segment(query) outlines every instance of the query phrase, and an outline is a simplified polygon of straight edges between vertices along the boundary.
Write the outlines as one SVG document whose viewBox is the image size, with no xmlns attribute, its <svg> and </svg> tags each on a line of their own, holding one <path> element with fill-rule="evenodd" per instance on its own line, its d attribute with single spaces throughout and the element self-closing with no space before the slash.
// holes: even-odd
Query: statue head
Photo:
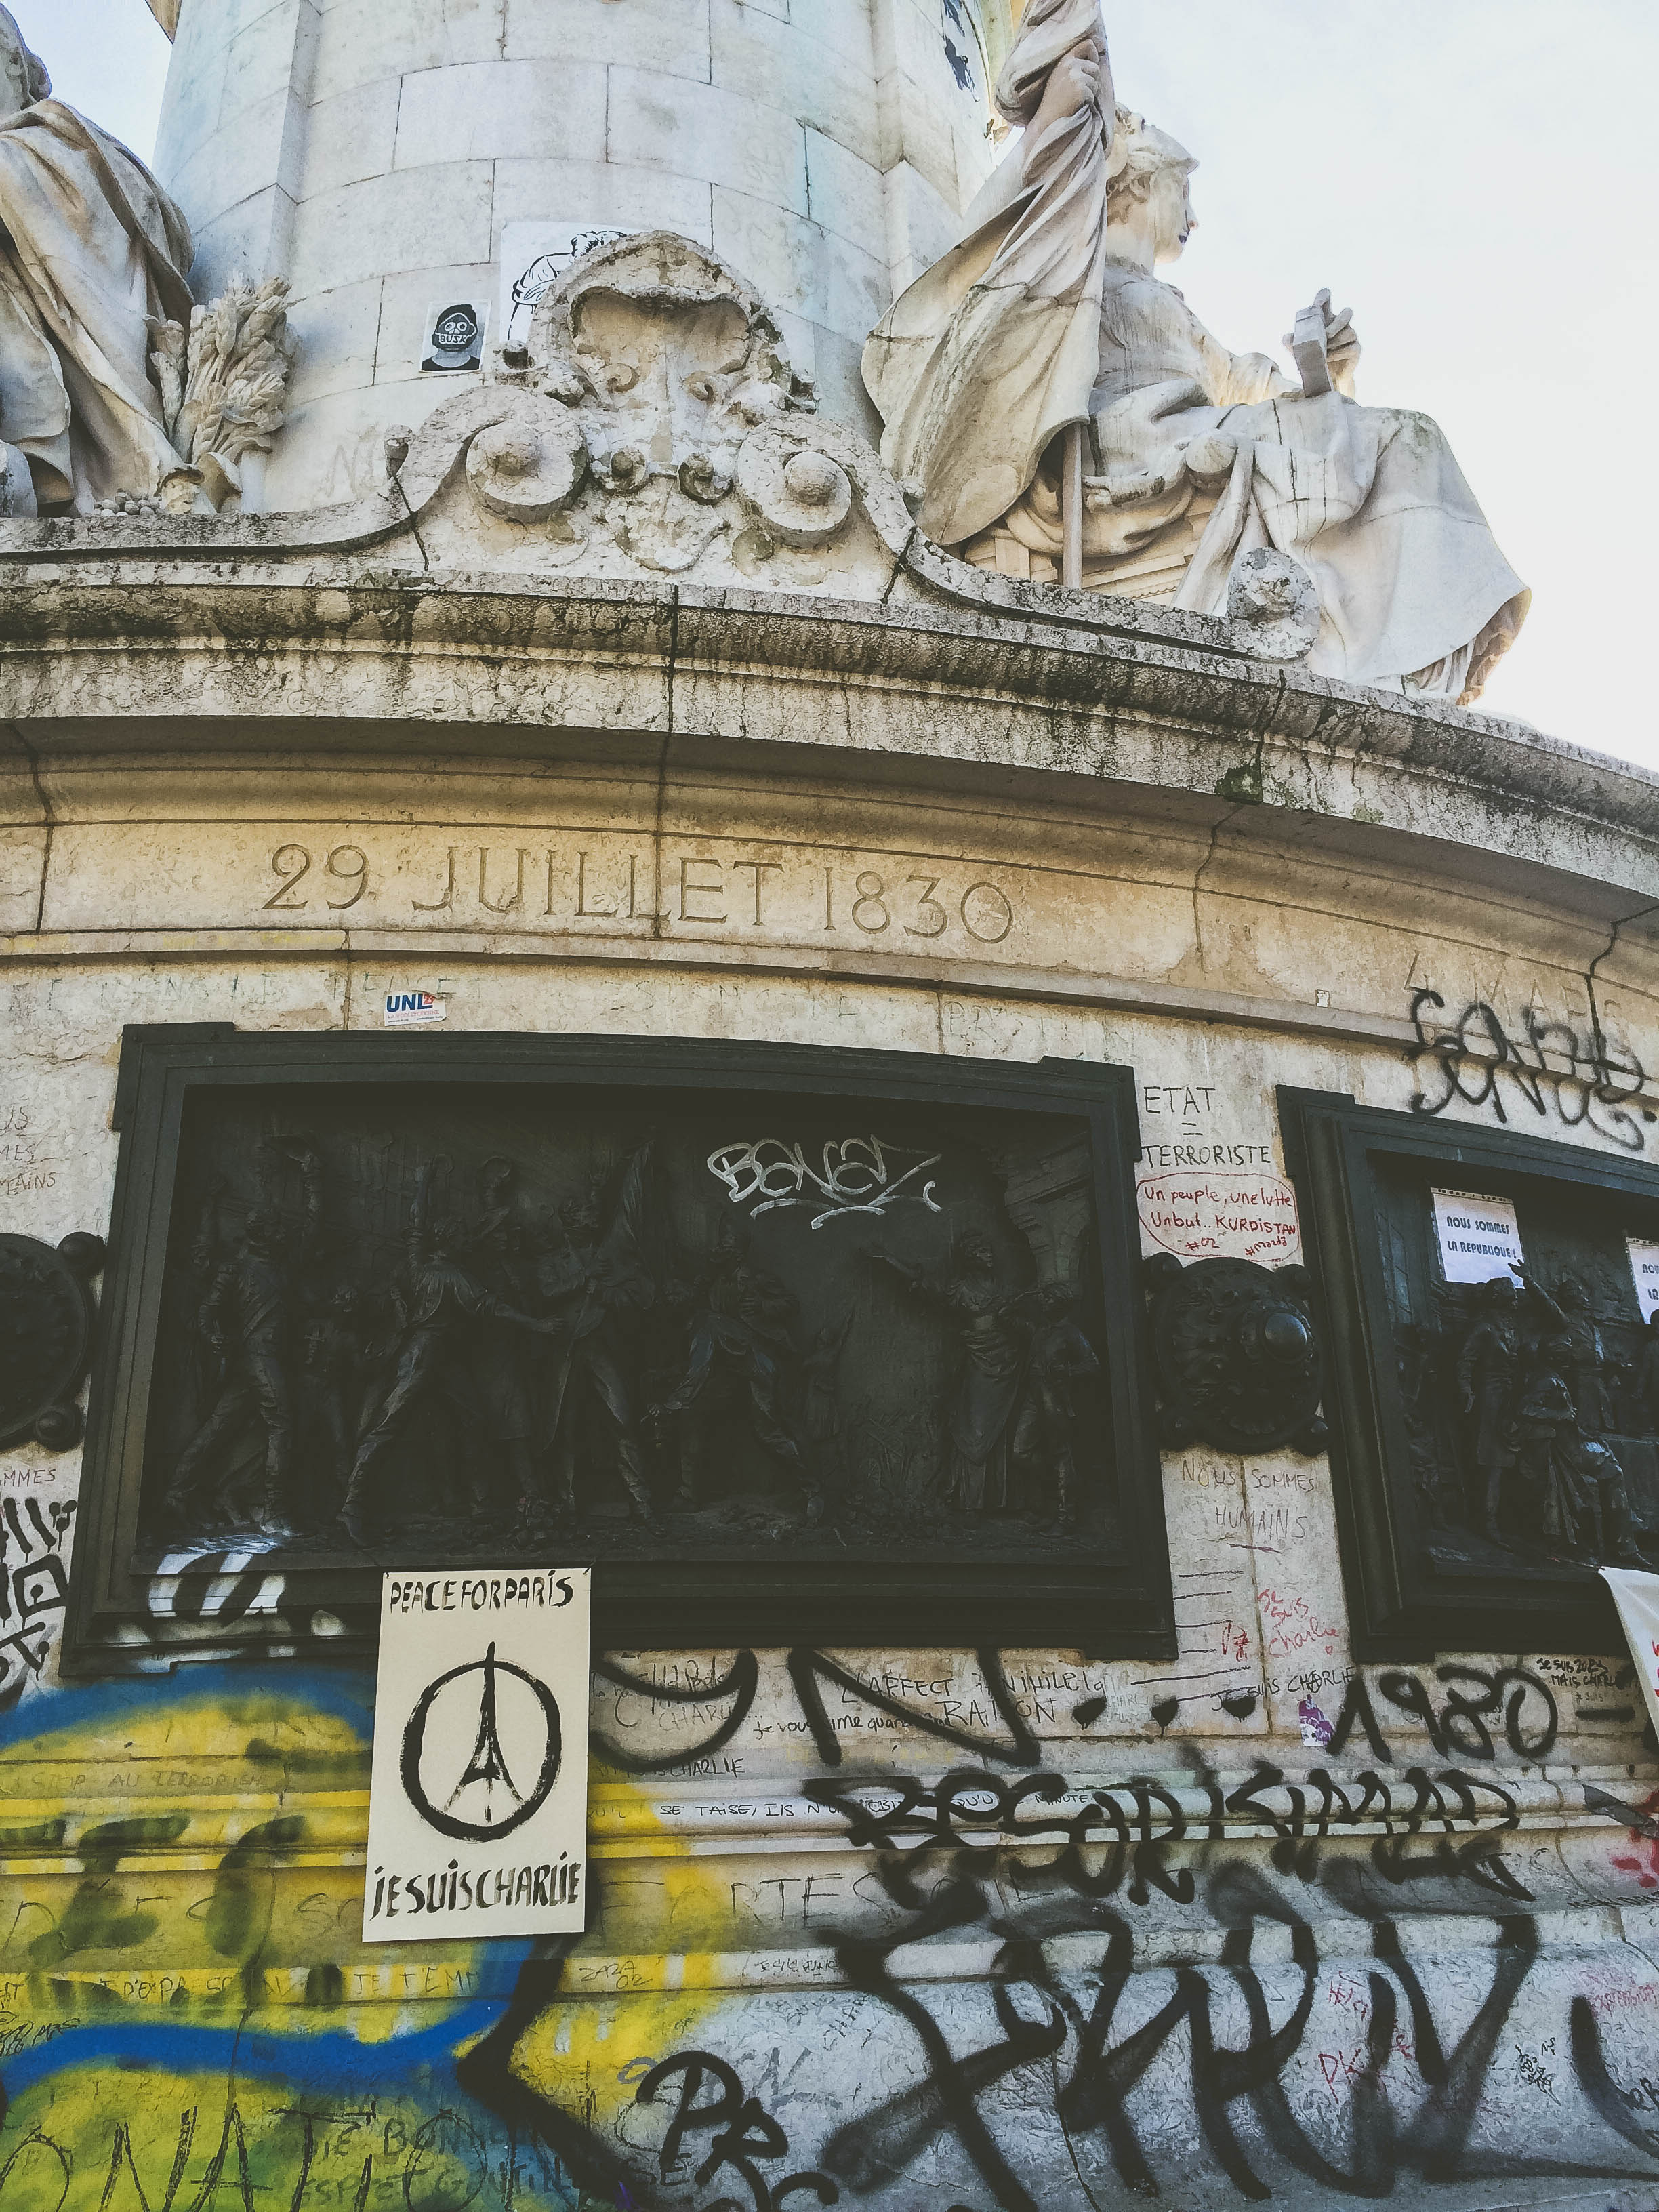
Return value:
<svg viewBox="0 0 1659 2212">
<path fill-rule="evenodd" d="M 0 4 L 0 115 L 15 112 L 50 95 L 51 80 L 43 62 L 28 47 L 15 19 L 4 6 Z"/>
<path fill-rule="evenodd" d="M 1574 1272 L 1563 1273 L 1557 1285 L 1556 1295 L 1558 1303 L 1569 1313 L 1583 1313 L 1589 1311 L 1591 1303 L 1589 1290 L 1583 1278 Z"/>
<path fill-rule="evenodd" d="M 1198 163 L 1178 142 L 1139 115 L 1120 106 L 1117 110 L 1108 187 L 1108 224 L 1125 228 L 1132 224 L 1148 236 L 1154 263 L 1177 258 L 1195 224 L 1189 198 L 1189 178 Z"/>
<path fill-rule="evenodd" d="M 713 1255 L 720 1260 L 741 1259 L 746 1256 L 750 1241 L 750 1233 L 745 1222 L 735 1214 L 727 1213 L 718 1216 L 713 1243 Z"/>
<path fill-rule="evenodd" d="M 1542 1334 L 1539 1342 L 1537 1358 L 1541 1367 L 1551 1369 L 1563 1369 L 1571 1362 L 1573 1348 L 1571 1338 L 1557 1330 Z"/>
<path fill-rule="evenodd" d="M 951 1249 L 952 1259 L 960 1271 L 966 1274 L 990 1275 L 995 1273 L 995 1258 L 989 1242 L 978 1231 L 968 1230 L 959 1233 L 953 1238 Z"/>
<path fill-rule="evenodd" d="M 1518 1304 L 1519 1292 L 1517 1285 L 1510 1275 L 1492 1278 L 1484 1287 L 1484 1301 L 1488 1310 L 1500 1316 L 1512 1314 Z"/>
<path fill-rule="evenodd" d="M 281 1213 L 275 1209 L 261 1207 L 250 1213 L 246 1223 L 245 1239 L 247 1248 L 258 1256 L 274 1257 L 283 1250 L 289 1241 L 289 1227 Z"/>
<path fill-rule="evenodd" d="M 568 1236 L 574 1242 L 597 1240 L 602 1220 L 599 1182 L 597 1179 L 584 1190 L 562 1201 L 557 1209 Z"/>
</svg>

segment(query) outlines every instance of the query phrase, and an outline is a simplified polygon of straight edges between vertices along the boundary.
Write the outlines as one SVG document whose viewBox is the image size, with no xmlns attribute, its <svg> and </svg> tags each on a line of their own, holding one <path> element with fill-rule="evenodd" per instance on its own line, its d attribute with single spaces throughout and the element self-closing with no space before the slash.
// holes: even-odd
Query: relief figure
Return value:
<svg viewBox="0 0 1659 2212">
<path fill-rule="evenodd" d="M 674 1504 L 680 1510 L 700 1510 L 708 1502 L 705 1470 L 715 1432 L 727 1416 L 735 1416 L 773 1462 L 802 1486 L 809 1522 L 822 1519 L 824 1502 L 817 1478 L 786 1423 L 782 1404 L 785 1385 L 798 1363 L 790 1331 L 798 1302 L 778 1277 L 750 1259 L 750 1231 L 732 1216 L 721 1216 L 706 1261 L 686 1290 L 691 1315 L 686 1363 L 681 1377 L 652 1413 L 653 1424 L 672 1423 L 678 1442 L 681 1480 Z"/>
<path fill-rule="evenodd" d="M 1066 1284 L 1052 1283 L 1043 1285 L 1030 1299 L 1035 1310 L 1030 1351 L 1030 1393 L 1025 1415 L 1016 1429 L 1016 1455 L 1052 1485 L 1061 1530 L 1076 1530 L 1085 1516 L 1074 1451 L 1077 1425 L 1076 1383 L 1099 1372 L 1099 1360 L 1076 1320 L 1077 1292 Z"/>
<path fill-rule="evenodd" d="M 1518 1543 L 1537 1545 L 1556 1557 L 1646 1564 L 1636 1540 L 1624 1468 L 1605 1438 L 1615 1427 L 1609 1383 L 1612 1364 L 1584 1281 L 1574 1273 L 1562 1275 L 1553 1297 L 1518 1265 L 1512 1274 L 1478 1285 L 1479 1316 L 1465 1337 L 1456 1364 L 1455 1382 L 1480 1490 L 1480 1526 L 1489 1540 L 1511 1549 Z M 1534 1339 L 1528 1325 L 1529 1316 L 1542 1323 Z"/>
<path fill-rule="evenodd" d="M 221 1386 L 210 1413 L 180 1454 L 162 1500 L 163 1520 L 182 1532 L 198 1533 L 206 1522 L 243 1519 L 263 1534 L 292 1535 L 290 1487 L 295 1436 L 295 1275 L 314 1247 L 322 1211 L 321 1166 L 316 1152 L 301 1140 L 270 1139 L 267 1147 L 299 1167 L 305 1193 L 303 1218 L 293 1222 L 273 1205 L 261 1205 L 248 1215 L 239 1245 L 216 1267 L 199 1321 L 209 1347 L 221 1363 Z M 235 1480 L 221 1462 L 247 1426 L 251 1416 L 264 1432 L 263 1476 L 258 1504 L 249 1516 L 239 1516 L 228 1494 Z M 198 1250 L 218 1248 L 219 1192 L 210 1194 Z M 216 1462 L 219 1479 L 210 1506 L 202 1494 L 214 1479 Z"/>
<path fill-rule="evenodd" d="M 1474 1419 L 1473 1455 L 1480 1486 L 1479 1506 L 1486 1534 L 1494 1542 L 1503 1541 L 1499 1516 L 1504 1475 L 1516 1463 L 1510 1419 L 1521 1363 L 1522 1342 L 1519 1323 L 1519 1291 L 1514 1280 L 1503 1276 L 1484 1285 L 1481 1314 L 1465 1340 L 1457 1361 L 1455 1381 L 1462 1411 Z"/>
<path fill-rule="evenodd" d="M 868 1259 L 897 1276 L 912 1295 L 945 1316 L 957 1338 L 963 1358 L 946 1417 L 951 1455 L 946 1497 L 951 1504 L 970 1516 L 1011 1510 L 1016 1505 L 1016 1430 L 1018 1415 L 1029 1407 L 1025 1393 L 1030 1335 L 1018 1315 L 1023 1292 L 1000 1279 L 991 1244 L 977 1231 L 963 1231 L 953 1238 L 949 1267 L 940 1272 L 926 1271 L 902 1261 L 879 1246 L 870 1247 Z"/>
<path fill-rule="evenodd" d="M 339 1516 L 351 1540 L 362 1544 L 369 1535 L 381 1501 L 378 1496 L 387 1454 L 446 1413 L 465 1448 L 477 1437 L 481 1423 L 470 1327 L 485 1317 L 544 1335 L 557 1333 L 560 1322 L 531 1316 L 486 1286 L 471 1261 L 473 1231 L 454 1216 L 433 1219 L 429 1210 L 433 1168 L 427 1163 L 417 1171 L 406 1237 L 407 1287 L 393 1382 L 357 1451 Z M 490 1504 L 475 1457 L 469 1452 L 471 1498 L 475 1513 L 487 1514 Z M 527 1439 L 513 1452 L 520 1497 L 532 1486 Z"/>
<path fill-rule="evenodd" d="M 306 1322 L 303 1334 L 303 1368 L 328 1461 L 328 1512 L 331 1516 L 343 1494 L 363 1426 L 369 1358 L 364 1295 L 349 1283 L 337 1288 L 324 1311 Z"/>
<path fill-rule="evenodd" d="M 634 1512 L 645 1524 L 654 1525 L 656 1516 L 641 1437 L 636 1322 L 655 1304 L 655 1285 L 644 1256 L 643 1216 L 647 1146 L 644 1146 L 629 1162 L 615 1215 L 606 1225 L 598 1185 L 559 1206 L 564 1244 L 544 1256 L 539 1273 L 540 1295 L 557 1311 L 564 1334 L 556 1357 L 551 1422 L 557 1510 L 569 1522 L 580 1517 L 577 1483 L 579 1437 L 584 1427 L 591 1439 L 596 1428 L 607 1443 Z"/>
<path fill-rule="evenodd" d="M 1640 1568 L 1647 1564 L 1633 1537 L 1622 1468 L 1609 1448 L 1596 1437 L 1587 1435 L 1565 1370 L 1571 1355 L 1569 1340 L 1560 1336 L 1544 1340 L 1537 1364 L 1519 1396 L 1514 1419 L 1517 1472 L 1529 1492 L 1529 1512 L 1548 1548 L 1600 1562 L 1613 1557 Z"/>
<path fill-rule="evenodd" d="M 817 1333 L 811 1350 L 803 1361 L 805 1402 L 804 1430 L 818 1488 L 825 1496 L 840 1488 L 844 1478 L 844 1419 L 842 1408 L 839 1373 L 842 1353 L 854 1318 L 854 1310 L 849 1309 L 839 1323 L 828 1323 Z"/>
<path fill-rule="evenodd" d="M 532 1291 L 523 1254 L 525 1231 L 513 1218 L 512 1195 L 516 1171 L 512 1161 L 495 1156 L 485 1161 L 478 1173 L 483 1213 L 471 1227 L 466 1257 L 477 1281 L 496 1307 L 481 1310 L 466 1328 L 466 1352 L 477 1418 L 477 1438 L 505 1471 L 515 1504 L 528 1499 L 534 1489 L 533 1457 L 536 1423 L 526 1331 L 501 1317 L 501 1307 L 527 1311 Z M 479 1505 L 499 1510 L 491 1468 L 480 1476 L 474 1488 Z"/>
<path fill-rule="evenodd" d="M 1553 1298 L 1526 1269 L 1517 1269 L 1532 1297 L 1553 1323 L 1563 1371 L 1576 1408 L 1579 1428 L 1588 1436 L 1601 1436 L 1616 1427 L 1609 1385 L 1610 1364 L 1603 1337 L 1594 1316 L 1589 1289 L 1577 1273 L 1563 1273 L 1557 1285 L 1558 1296 Z"/>
</svg>

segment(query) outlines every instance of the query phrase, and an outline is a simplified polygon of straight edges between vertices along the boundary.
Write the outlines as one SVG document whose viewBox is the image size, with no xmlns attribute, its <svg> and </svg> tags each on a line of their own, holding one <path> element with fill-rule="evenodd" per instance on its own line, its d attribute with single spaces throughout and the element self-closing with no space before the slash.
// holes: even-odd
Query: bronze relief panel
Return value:
<svg viewBox="0 0 1659 2212">
<path fill-rule="evenodd" d="M 1146 1392 L 1132 1191 L 1134 1106 L 1127 1072 L 1069 1062 L 1028 1067 L 705 1042 L 467 1036 L 294 1038 L 158 1029 L 129 1032 L 123 1064 L 120 1183 L 112 1242 L 112 1330 L 96 1386 L 88 1468 L 95 1530 L 70 1656 L 111 1652 L 158 1577 L 211 1574 L 226 1553 L 255 1551 L 280 1582 L 284 1629 L 325 1613 L 350 1643 L 383 1567 L 525 1558 L 593 1563 L 604 1634 L 631 1645 L 823 1636 L 843 1642 L 1057 1640 L 1152 1652 L 1168 1642 L 1167 1563 Z M 258 1621 L 223 1627 L 216 1649 L 280 1632 Z"/>
</svg>

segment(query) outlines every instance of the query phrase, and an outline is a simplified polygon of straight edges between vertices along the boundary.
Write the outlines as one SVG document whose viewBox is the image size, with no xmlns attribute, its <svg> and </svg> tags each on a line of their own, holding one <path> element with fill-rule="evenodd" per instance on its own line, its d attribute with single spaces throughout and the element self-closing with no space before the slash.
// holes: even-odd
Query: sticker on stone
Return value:
<svg viewBox="0 0 1659 2212">
<path fill-rule="evenodd" d="M 447 300 L 428 303 L 422 327 L 421 368 L 422 372 L 462 372 L 480 370 L 489 313 L 488 301 Z"/>
<path fill-rule="evenodd" d="M 387 990 L 384 999 L 384 1025 L 389 1027 L 416 1026 L 441 1022 L 447 1018 L 447 1001 L 429 991 L 422 989 Z"/>
</svg>

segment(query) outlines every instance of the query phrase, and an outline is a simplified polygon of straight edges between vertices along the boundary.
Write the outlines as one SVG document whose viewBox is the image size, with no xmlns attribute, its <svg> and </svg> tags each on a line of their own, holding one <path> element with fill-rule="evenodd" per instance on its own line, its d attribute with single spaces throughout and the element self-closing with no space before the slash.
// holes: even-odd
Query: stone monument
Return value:
<svg viewBox="0 0 1659 2212">
<path fill-rule="evenodd" d="M 1659 2188 L 1656 1741 L 1599 1568 L 1659 1568 L 1659 856 L 1653 776 L 1467 708 L 1525 604 L 1434 425 L 1357 400 L 1352 319 L 1292 302 L 1282 352 L 1229 353 L 1155 273 L 1185 230 L 1190 156 L 1120 100 L 1094 1 L 793 0 L 152 0 L 176 45 L 154 173 L 63 105 L 1 16 L 0 523 L 0 1857 L 8 1885 L 0 2207 L 460 2206 L 1050 2212 L 1372 2199 L 1433 2212 L 1648 2205 Z M 364 1866 L 380 1577 L 533 1578 L 591 1566 L 596 1638 L 589 1708 L 559 1719 L 590 1780 L 586 1928 L 541 1942 L 362 1942 L 365 1881 L 455 1910 L 459 1873 Z M 504 1829 L 495 1892 L 534 1903 Z"/>
</svg>

